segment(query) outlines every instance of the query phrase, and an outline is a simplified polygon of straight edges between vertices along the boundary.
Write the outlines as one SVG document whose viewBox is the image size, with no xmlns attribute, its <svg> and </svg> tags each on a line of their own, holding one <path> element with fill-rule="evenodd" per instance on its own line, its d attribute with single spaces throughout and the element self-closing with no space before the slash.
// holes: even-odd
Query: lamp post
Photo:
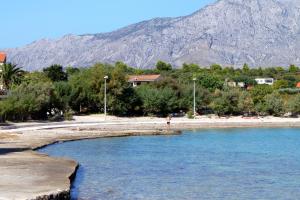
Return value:
<svg viewBox="0 0 300 200">
<path fill-rule="evenodd" d="M 104 110 L 105 118 L 106 120 L 107 110 L 107 82 L 108 76 L 105 76 L 104 79 L 105 83 L 104 98 Z"/>
<path fill-rule="evenodd" d="M 193 108 L 194 118 L 196 118 L 196 80 L 198 79 L 194 78 L 193 77 L 194 86 L 193 95 L 194 99 L 193 100 Z"/>
</svg>

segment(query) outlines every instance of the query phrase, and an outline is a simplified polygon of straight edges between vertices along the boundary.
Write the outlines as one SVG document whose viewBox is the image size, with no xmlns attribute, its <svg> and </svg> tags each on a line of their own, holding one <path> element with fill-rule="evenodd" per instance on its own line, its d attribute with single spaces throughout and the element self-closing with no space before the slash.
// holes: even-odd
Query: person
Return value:
<svg viewBox="0 0 300 200">
<path fill-rule="evenodd" d="M 170 114 L 167 118 L 167 123 L 168 129 L 170 129 L 171 121 L 172 116 Z"/>
</svg>

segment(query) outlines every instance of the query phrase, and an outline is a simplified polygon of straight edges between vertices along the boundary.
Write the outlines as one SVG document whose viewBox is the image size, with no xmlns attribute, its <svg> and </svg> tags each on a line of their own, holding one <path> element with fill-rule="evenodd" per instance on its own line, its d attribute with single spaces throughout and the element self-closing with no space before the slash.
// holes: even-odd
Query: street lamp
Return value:
<svg viewBox="0 0 300 200">
<path fill-rule="evenodd" d="M 104 79 L 105 83 L 104 98 L 104 110 L 105 118 L 106 120 L 107 110 L 107 82 L 108 76 L 105 76 Z"/>
<path fill-rule="evenodd" d="M 194 103 L 193 101 L 194 107 L 193 105 L 194 119 L 196 116 L 196 80 L 198 79 L 194 78 L 193 77 L 194 87 L 193 95 L 194 97 Z"/>
</svg>

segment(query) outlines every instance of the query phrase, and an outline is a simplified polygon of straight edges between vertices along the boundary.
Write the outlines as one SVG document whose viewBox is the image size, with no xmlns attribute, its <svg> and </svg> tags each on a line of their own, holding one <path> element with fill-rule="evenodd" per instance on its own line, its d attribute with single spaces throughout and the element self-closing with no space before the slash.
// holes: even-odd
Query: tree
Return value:
<svg viewBox="0 0 300 200">
<path fill-rule="evenodd" d="M 111 74 L 111 78 L 109 79 L 108 88 L 108 110 L 111 114 L 120 116 L 125 115 L 125 116 L 132 115 L 136 112 L 140 112 L 139 111 L 141 104 L 141 102 L 135 91 L 128 82 L 126 78 L 126 73 L 127 67 L 124 68 L 124 65 L 116 65 L 114 69 Z"/>
<path fill-rule="evenodd" d="M 11 86 L 13 84 L 19 84 L 21 80 L 21 78 L 24 72 L 21 68 L 17 67 L 17 65 L 10 63 L 6 63 L 8 64 L 3 64 L 1 67 L 2 72 L 1 73 L 1 79 L 3 83 L 4 88 L 8 90 Z"/>
<path fill-rule="evenodd" d="M 81 71 L 80 70 L 79 68 L 72 67 L 68 67 L 67 66 L 66 71 L 67 76 L 70 76 Z"/>
<path fill-rule="evenodd" d="M 66 81 L 67 81 L 68 77 L 67 78 L 67 73 L 65 73 L 62 66 L 60 65 L 55 65 L 57 64 L 53 65 L 47 68 L 43 69 L 43 71 L 49 79 L 50 78 L 53 82 Z"/>
<path fill-rule="evenodd" d="M 296 94 L 298 95 L 294 96 L 288 100 L 287 105 L 287 111 L 291 113 L 292 113 L 293 116 L 300 114 L 300 94 Z"/>
<path fill-rule="evenodd" d="M 255 110 L 255 108 L 253 100 L 251 96 L 248 92 L 244 91 L 240 94 L 238 102 L 238 108 L 240 111 L 241 112 L 245 114 L 252 114 Z"/>
<path fill-rule="evenodd" d="M 237 90 L 230 90 L 226 91 L 221 91 L 213 100 L 211 104 L 211 107 L 214 112 L 218 115 L 220 116 L 225 115 L 239 114 L 239 112 L 240 112 L 238 108 L 239 98 L 240 92 Z"/>
<path fill-rule="evenodd" d="M 55 109 L 52 106 L 52 99 L 54 94 L 53 85 L 48 82 L 41 82 L 39 83 L 23 83 L 12 90 L 11 94 L 4 100 L 0 102 L 0 115 L 2 119 L 9 120 L 19 120 L 23 121 L 29 119 L 47 119 L 50 115 L 54 114 Z"/>
<path fill-rule="evenodd" d="M 248 74 L 250 70 L 249 66 L 247 66 L 249 65 L 245 63 L 243 66 L 242 70 L 244 74 Z"/>
<path fill-rule="evenodd" d="M 286 80 L 279 80 L 275 82 L 273 86 L 274 88 L 274 89 L 278 90 L 279 89 L 288 88 L 289 86 L 289 82 Z"/>
<path fill-rule="evenodd" d="M 252 97 L 255 104 L 257 104 L 264 101 L 264 97 L 267 95 L 272 93 L 273 91 L 272 86 L 266 85 L 256 85 L 251 91 L 251 93 L 250 91 Z"/>
<path fill-rule="evenodd" d="M 138 88 L 137 87 L 137 92 L 142 101 L 142 106 L 144 113 L 145 114 L 152 115 L 165 116 L 171 113 L 176 111 L 176 109 L 178 106 L 178 101 L 177 96 L 175 91 L 170 88 L 167 87 L 158 89 L 147 85 L 145 85 Z"/>
<path fill-rule="evenodd" d="M 222 69 L 221 65 L 217 64 L 213 64 L 210 66 L 210 70 L 214 72 L 218 72 L 222 71 Z"/>
<path fill-rule="evenodd" d="M 184 63 L 182 67 L 183 72 L 186 72 L 184 73 L 189 72 L 193 72 L 191 73 L 196 72 L 200 69 L 198 65 L 196 64 L 188 64 Z"/>
<path fill-rule="evenodd" d="M 281 97 L 278 93 L 274 93 L 266 95 L 264 99 L 265 99 L 265 103 L 264 104 L 265 108 L 263 109 L 268 113 L 266 114 L 272 115 L 279 116 L 283 114 L 284 112 L 284 103 Z"/>
<path fill-rule="evenodd" d="M 290 65 L 289 68 L 289 70 L 287 70 L 291 73 L 295 73 L 299 71 L 299 68 L 298 67 L 294 65 Z"/>
<path fill-rule="evenodd" d="M 156 69 L 160 71 L 168 71 L 172 70 L 172 65 L 168 63 L 166 63 L 162 61 L 158 61 L 156 65 Z"/>
<path fill-rule="evenodd" d="M 197 82 L 203 87 L 211 90 L 220 89 L 223 87 L 223 81 L 222 81 L 216 76 L 208 74 L 202 74 L 197 77 Z"/>
<path fill-rule="evenodd" d="M 193 96 L 194 89 L 192 84 L 188 85 L 187 85 L 182 88 L 180 93 L 181 93 L 179 101 L 179 108 L 185 111 L 192 110 L 193 106 L 194 97 Z M 207 109 L 211 101 L 211 94 L 206 88 L 200 87 L 196 87 L 196 111 L 199 112 L 205 112 Z"/>
</svg>

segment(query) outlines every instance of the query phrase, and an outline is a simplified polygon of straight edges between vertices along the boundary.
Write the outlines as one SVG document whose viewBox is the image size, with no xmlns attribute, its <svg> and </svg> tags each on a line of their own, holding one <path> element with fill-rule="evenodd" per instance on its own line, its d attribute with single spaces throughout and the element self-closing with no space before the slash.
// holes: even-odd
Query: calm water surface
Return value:
<svg viewBox="0 0 300 200">
<path fill-rule="evenodd" d="M 115 138 L 79 141 L 49 146 L 41 151 L 57 157 L 67 157 L 75 159 L 81 164 L 72 190 L 72 199 L 97 200 L 210 200 L 220 199 L 237 200 L 245 199 L 292 200 L 300 198 L 300 129 L 278 129 L 230 129 L 190 131 L 185 131 L 183 135 L 177 136 L 162 136 Z"/>
</svg>

